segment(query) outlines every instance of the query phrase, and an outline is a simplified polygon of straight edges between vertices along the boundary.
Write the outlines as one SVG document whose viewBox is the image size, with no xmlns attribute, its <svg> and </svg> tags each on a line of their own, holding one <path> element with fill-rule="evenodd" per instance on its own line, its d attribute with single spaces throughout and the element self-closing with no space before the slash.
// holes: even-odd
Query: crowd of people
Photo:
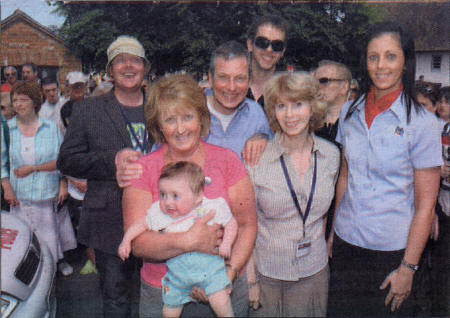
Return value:
<svg viewBox="0 0 450 318">
<path fill-rule="evenodd" d="M 134 37 L 121 35 L 108 46 L 105 77 L 112 81 L 90 87 L 89 77 L 80 72 L 68 73 L 62 94 L 57 79 L 49 77 L 38 80 L 36 67 L 32 64 L 22 66 L 23 81 L 18 81 L 15 67 L 4 67 L 6 83 L 2 85 L 2 133 L 1 164 L 2 206 L 28 223 L 40 239 L 48 245 L 62 275 L 72 274 L 63 252 L 82 244 L 86 247 L 87 262 L 82 271 L 99 273 L 104 317 L 170 317 L 239 316 L 243 317 L 446 316 L 450 315 L 449 270 L 450 170 L 442 156 L 441 134 L 450 118 L 450 89 L 416 86 L 414 41 L 404 29 L 388 21 L 371 26 L 362 48 L 360 81 L 353 79 L 349 67 L 337 61 L 323 60 L 309 71 L 277 72 L 277 66 L 286 49 L 290 26 L 280 16 L 268 15 L 255 18 L 248 31 L 246 46 L 232 40 L 221 44 L 211 54 L 208 79 L 199 84 L 189 74 L 167 74 L 149 85 L 146 79 L 152 66 L 141 43 Z M 134 289 L 140 289 L 139 309 L 130 300 Z M 443 285 L 440 295 L 431 286 Z M 140 281 L 133 279 L 140 269 Z"/>
</svg>

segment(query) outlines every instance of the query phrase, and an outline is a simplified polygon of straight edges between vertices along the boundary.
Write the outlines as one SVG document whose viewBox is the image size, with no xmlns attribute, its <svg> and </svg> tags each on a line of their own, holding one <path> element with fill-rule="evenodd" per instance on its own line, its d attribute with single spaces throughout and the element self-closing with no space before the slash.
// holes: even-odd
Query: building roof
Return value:
<svg viewBox="0 0 450 318">
<path fill-rule="evenodd" d="M 12 25 L 20 21 L 30 25 L 31 27 L 36 29 L 50 37 L 56 41 L 61 43 L 62 45 L 66 46 L 63 40 L 59 37 L 49 28 L 41 24 L 19 9 L 16 9 L 13 13 L 1 22 L 1 30 L 3 31 L 8 28 Z"/>
<path fill-rule="evenodd" d="M 437 28 L 435 24 L 431 27 L 431 31 L 425 32 L 420 32 L 423 33 L 415 37 L 415 51 L 450 51 L 450 43 L 449 38 L 450 35 L 449 28 L 445 26 L 445 22 Z"/>
</svg>

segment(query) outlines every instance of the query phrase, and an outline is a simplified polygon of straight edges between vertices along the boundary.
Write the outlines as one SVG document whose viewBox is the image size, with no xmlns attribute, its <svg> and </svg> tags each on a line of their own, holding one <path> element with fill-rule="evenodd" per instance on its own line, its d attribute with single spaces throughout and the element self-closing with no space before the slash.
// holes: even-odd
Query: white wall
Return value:
<svg viewBox="0 0 450 318">
<path fill-rule="evenodd" d="M 424 75 L 424 81 L 426 82 L 441 83 L 442 86 L 450 86 L 450 52 L 445 52 L 416 52 L 416 80 L 418 80 L 420 75 Z M 432 70 L 431 67 L 432 59 L 432 55 L 436 55 L 438 54 L 442 55 L 441 63 L 441 67 L 440 71 Z"/>
</svg>

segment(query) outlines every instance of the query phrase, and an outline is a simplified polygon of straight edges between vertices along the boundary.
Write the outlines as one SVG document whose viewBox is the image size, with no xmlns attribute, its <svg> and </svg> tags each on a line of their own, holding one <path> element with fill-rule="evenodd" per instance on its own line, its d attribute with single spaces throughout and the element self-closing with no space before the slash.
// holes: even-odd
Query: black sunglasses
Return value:
<svg viewBox="0 0 450 318">
<path fill-rule="evenodd" d="M 319 78 L 318 80 L 320 84 L 326 84 L 333 81 L 344 81 L 344 79 L 338 79 L 330 78 L 322 77 L 324 78 Z"/>
<path fill-rule="evenodd" d="M 6 77 L 16 76 L 16 73 L 6 73 L 5 76 Z"/>
<path fill-rule="evenodd" d="M 284 41 L 279 40 L 275 40 L 271 41 L 268 39 L 264 37 L 256 37 L 254 41 L 255 46 L 259 48 L 264 50 L 271 46 L 273 51 L 278 53 L 283 51 L 285 47 L 285 45 Z"/>
</svg>

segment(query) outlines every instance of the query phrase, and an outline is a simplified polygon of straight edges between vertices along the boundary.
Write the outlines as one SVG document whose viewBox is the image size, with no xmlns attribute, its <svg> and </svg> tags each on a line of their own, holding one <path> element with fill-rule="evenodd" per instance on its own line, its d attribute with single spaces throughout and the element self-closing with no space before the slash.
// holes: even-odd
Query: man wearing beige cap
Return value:
<svg viewBox="0 0 450 318">
<path fill-rule="evenodd" d="M 107 49 L 108 62 L 106 68 L 107 74 L 113 79 L 114 87 L 109 93 L 81 101 L 74 106 L 65 138 L 61 146 L 57 164 L 58 169 L 65 175 L 87 179 L 87 190 L 79 223 L 78 240 L 83 244 L 95 249 L 96 264 L 100 277 L 103 299 L 104 317 L 132 317 L 130 296 L 136 282 L 132 280 L 136 261 L 132 258 L 122 262 L 116 253 L 123 234 L 123 227 L 121 203 L 122 192 L 116 182 L 114 161 L 116 153 L 124 148 L 130 148 L 145 153 L 150 149 L 152 144 L 146 131 L 143 108 L 145 97 L 141 87 L 145 74 L 150 70 L 150 63 L 146 58 L 144 49 L 137 39 L 129 36 L 119 36 Z"/>
</svg>

